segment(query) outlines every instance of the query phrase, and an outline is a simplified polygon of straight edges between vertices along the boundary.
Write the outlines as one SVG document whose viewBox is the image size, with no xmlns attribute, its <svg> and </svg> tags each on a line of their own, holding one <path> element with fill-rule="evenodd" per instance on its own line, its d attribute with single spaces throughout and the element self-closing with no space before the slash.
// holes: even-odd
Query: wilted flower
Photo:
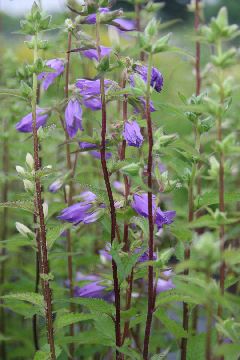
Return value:
<svg viewBox="0 0 240 360">
<path fill-rule="evenodd" d="M 154 67 L 152 67 L 151 77 L 150 84 L 157 92 L 160 92 L 162 90 L 163 84 L 163 77 L 161 73 Z M 134 69 L 135 72 L 140 75 L 143 80 L 147 83 L 148 67 L 143 65 L 136 65 Z M 134 85 L 134 77 L 132 74 L 130 77 L 130 82 L 133 87 Z"/>
<path fill-rule="evenodd" d="M 38 75 L 38 80 L 43 80 L 43 86 L 44 90 L 47 90 L 49 86 L 53 83 L 56 77 L 63 73 L 64 69 L 64 64 L 63 60 L 59 59 L 51 59 L 46 62 L 46 65 L 51 68 L 55 70 L 54 72 L 43 72 Z"/>
<path fill-rule="evenodd" d="M 67 133 L 69 134 L 70 138 L 73 138 L 76 134 L 78 130 L 83 130 L 82 123 L 82 108 L 80 104 L 77 99 L 70 99 L 67 106 L 65 110 L 65 120 Z"/>
<path fill-rule="evenodd" d="M 163 211 L 159 208 L 161 207 L 156 208 L 156 198 L 153 194 L 152 197 L 152 207 L 153 215 L 155 219 L 155 223 L 159 230 L 165 224 L 171 224 L 176 216 L 176 212 L 174 211 Z M 148 217 L 148 196 L 147 192 L 142 194 L 134 194 L 133 199 L 133 201 L 131 205 L 134 210 L 140 215 L 144 217 Z"/>
<path fill-rule="evenodd" d="M 141 133 L 140 128 L 137 122 L 135 121 L 126 121 L 124 125 L 124 128 L 123 135 L 129 146 L 139 147 L 141 146 L 143 141 L 143 137 Z"/>
<path fill-rule="evenodd" d="M 58 179 L 56 180 L 51 184 L 50 185 L 48 189 L 50 192 L 55 193 L 62 187 L 63 183 Z"/>
<path fill-rule="evenodd" d="M 101 211 L 101 209 L 93 209 L 93 203 L 96 198 L 96 195 L 91 192 L 85 192 L 81 194 L 83 197 L 83 201 L 80 202 L 63 209 L 58 217 L 58 219 L 66 221 L 75 224 L 73 225 L 77 225 L 80 223 L 88 224 L 97 221 L 100 215 Z M 102 208 L 106 206 L 102 204 L 99 208 Z"/>
<path fill-rule="evenodd" d="M 170 277 L 172 273 L 172 270 L 168 270 L 163 272 L 164 276 L 168 277 L 168 279 L 164 280 L 166 279 L 159 278 L 157 282 L 156 292 L 157 294 L 162 292 L 170 290 L 175 288 L 175 286 L 172 281 Z"/>
<path fill-rule="evenodd" d="M 82 51 L 82 55 L 90 59 L 93 59 L 98 60 L 98 53 L 97 49 L 90 49 Z M 103 46 L 100 46 L 100 56 L 101 58 L 105 56 L 109 56 L 112 50 L 111 48 Z"/>
<path fill-rule="evenodd" d="M 32 113 L 29 113 L 29 114 L 22 118 L 16 125 L 16 130 L 20 131 L 21 132 L 31 132 L 33 131 L 32 124 Z M 36 128 L 38 129 L 43 126 L 45 126 L 48 116 L 48 114 L 46 114 L 46 110 L 41 108 L 37 108 L 36 113 Z"/>
</svg>

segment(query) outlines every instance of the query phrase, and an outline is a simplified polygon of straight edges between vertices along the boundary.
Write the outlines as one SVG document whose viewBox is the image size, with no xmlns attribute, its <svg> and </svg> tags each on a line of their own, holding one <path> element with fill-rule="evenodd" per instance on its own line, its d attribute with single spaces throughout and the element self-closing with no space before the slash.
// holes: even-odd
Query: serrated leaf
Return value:
<svg viewBox="0 0 240 360">
<path fill-rule="evenodd" d="M 75 304 L 79 304 L 87 307 L 90 311 L 95 312 L 110 314 L 112 314 L 114 310 L 114 306 L 111 304 L 101 299 L 87 298 L 73 298 L 69 300 Z"/>
<path fill-rule="evenodd" d="M 187 337 L 187 333 L 183 328 L 181 324 L 173 320 L 168 317 L 165 310 L 161 308 L 162 309 L 158 308 L 154 313 L 154 314 L 163 324 L 167 330 L 169 332 L 177 339 L 179 339 L 183 337 L 185 338 Z"/>
<path fill-rule="evenodd" d="M 49 228 L 48 226 L 47 233 L 47 241 L 48 249 L 50 250 L 54 244 L 55 242 L 61 235 L 65 230 L 71 227 L 71 225 L 67 224 L 63 225 L 58 225 L 53 228 Z"/>
<path fill-rule="evenodd" d="M 202 195 L 196 199 L 195 207 L 196 209 L 200 209 L 202 207 L 220 203 L 219 202 L 219 195 L 218 191 L 210 191 L 212 192 L 207 192 Z M 240 193 L 224 193 L 224 199 L 225 203 L 228 203 L 235 202 L 240 200 Z"/>
<path fill-rule="evenodd" d="M 34 213 L 34 206 L 33 202 L 29 201 L 22 201 L 18 200 L 20 201 L 12 201 L 1 203 L 0 202 L 0 207 L 4 207 L 11 208 L 21 209 L 29 212 Z"/>
<path fill-rule="evenodd" d="M 11 300 L 25 301 L 32 304 L 36 306 L 40 309 L 43 314 L 44 312 L 44 299 L 42 295 L 35 293 L 27 292 L 25 293 L 18 293 L 5 295 L 1 297 L 2 299 Z"/>
<path fill-rule="evenodd" d="M 54 324 L 55 329 L 58 330 L 66 326 L 68 326 L 75 323 L 92 319 L 94 319 L 95 315 L 91 314 L 87 314 L 81 313 L 80 314 L 76 313 L 69 313 L 65 314 L 62 314 L 58 317 L 57 318 Z"/>
</svg>

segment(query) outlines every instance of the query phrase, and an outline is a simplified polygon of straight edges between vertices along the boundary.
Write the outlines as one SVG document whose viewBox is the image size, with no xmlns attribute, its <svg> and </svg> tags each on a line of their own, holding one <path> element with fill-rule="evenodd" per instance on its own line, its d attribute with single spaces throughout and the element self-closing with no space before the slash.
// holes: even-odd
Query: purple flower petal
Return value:
<svg viewBox="0 0 240 360">
<path fill-rule="evenodd" d="M 21 132 L 31 132 L 33 131 L 32 124 L 32 113 L 29 113 L 29 114 L 22 118 L 16 125 L 16 130 L 20 131 Z M 48 116 L 48 114 L 46 114 L 46 110 L 41 108 L 37 108 L 36 113 L 36 125 L 37 129 L 42 126 L 45 126 Z"/>
<path fill-rule="evenodd" d="M 66 108 L 65 113 L 65 117 L 66 129 L 71 139 L 72 138 L 76 135 L 76 134 L 78 130 L 83 130 L 82 123 L 82 109 L 80 104 L 77 99 L 74 100 L 70 99 Z"/>
<path fill-rule="evenodd" d="M 123 135 L 129 146 L 140 147 L 141 147 L 143 141 L 143 137 L 141 133 L 140 128 L 137 122 L 136 121 L 132 121 L 132 122 L 127 121 L 124 126 L 124 128 Z"/>
<path fill-rule="evenodd" d="M 49 86 L 53 83 L 56 77 L 63 73 L 64 69 L 64 64 L 63 60 L 59 59 L 51 59 L 46 62 L 46 65 L 51 68 L 55 70 L 54 72 L 43 72 L 38 75 L 38 80 L 43 80 L 43 87 L 45 91 L 47 90 Z"/>
<path fill-rule="evenodd" d="M 98 54 L 97 49 L 90 49 L 82 51 L 82 55 L 90 59 L 93 59 L 98 60 Z M 111 48 L 103 46 L 100 46 L 101 52 L 101 58 L 105 56 L 109 56 L 112 50 Z"/>
</svg>

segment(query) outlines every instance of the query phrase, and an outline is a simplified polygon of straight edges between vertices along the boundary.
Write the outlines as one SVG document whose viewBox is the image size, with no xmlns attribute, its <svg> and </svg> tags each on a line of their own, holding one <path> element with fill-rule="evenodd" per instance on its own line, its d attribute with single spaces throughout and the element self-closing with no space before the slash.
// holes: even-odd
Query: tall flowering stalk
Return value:
<svg viewBox="0 0 240 360">
<path fill-rule="evenodd" d="M 200 161 L 193 165 L 191 178 L 189 182 L 188 193 L 188 220 L 190 224 L 194 219 L 194 190 L 195 180 L 197 181 L 198 195 L 200 195 L 201 189 L 201 178 L 197 174 L 197 172 L 200 167 Z M 200 43 L 197 39 L 195 46 L 195 81 L 196 91 L 195 89 L 196 98 L 200 95 L 201 83 L 200 58 Z M 195 9 L 194 27 L 196 35 L 197 35 L 199 29 L 200 21 L 200 0 L 195 0 Z M 183 329 L 188 332 L 189 326 L 189 306 L 185 301 L 183 304 Z M 200 155 L 200 140 L 199 125 L 199 121 L 197 121 L 194 126 L 195 142 L 195 148 Z M 187 352 L 187 338 L 182 338 L 181 345 L 181 359 L 186 360 Z M 193 321 L 193 327 L 196 331 L 197 323 L 197 315 L 198 307 L 196 306 L 194 310 Z M 190 245 L 186 247 L 184 256 L 186 261 L 190 259 Z M 184 273 L 188 275 L 189 271 L 187 268 Z"/>
<path fill-rule="evenodd" d="M 101 140 L 101 148 L 100 152 L 101 156 L 101 162 L 105 185 L 106 187 L 109 201 L 111 217 L 111 245 L 116 237 L 116 213 L 113 196 L 109 175 L 107 167 L 106 156 L 106 141 L 107 119 L 106 106 L 105 89 L 104 76 L 102 75 L 100 79 L 100 87 L 102 111 L 102 117 Z M 116 346 L 120 347 L 122 342 L 121 337 L 121 313 L 120 292 L 120 288 L 118 278 L 117 265 L 113 258 L 112 260 L 113 282 L 114 286 L 115 308 L 115 336 Z M 99 62 L 101 58 L 100 37 L 100 14 L 98 11 L 96 19 L 96 44 L 98 55 Z M 117 349 L 116 352 L 116 356 L 117 360 L 122 359 L 122 356 Z"/>
</svg>

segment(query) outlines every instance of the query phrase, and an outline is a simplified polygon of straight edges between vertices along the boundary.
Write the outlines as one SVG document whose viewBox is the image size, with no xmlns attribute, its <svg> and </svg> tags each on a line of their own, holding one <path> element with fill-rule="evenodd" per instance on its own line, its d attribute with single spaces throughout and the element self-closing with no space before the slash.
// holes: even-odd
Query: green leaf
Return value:
<svg viewBox="0 0 240 360">
<path fill-rule="evenodd" d="M 91 314 L 87 314 L 81 313 L 80 314 L 76 313 L 69 313 L 65 314 L 62 314 L 58 317 L 57 318 L 54 324 L 55 329 L 58 330 L 66 326 L 68 326 L 75 323 L 92 319 L 94 319 L 95 315 Z"/>
<path fill-rule="evenodd" d="M 67 229 L 71 227 L 71 225 L 67 224 L 63 224 L 65 225 L 58 225 L 52 228 L 49 228 L 48 226 L 47 233 L 47 241 L 48 249 L 50 250 L 54 244 L 56 240 L 60 237 L 61 233 L 65 231 Z"/>
<path fill-rule="evenodd" d="M 110 340 L 114 345 L 115 341 L 115 326 L 113 321 L 111 317 L 110 317 L 105 314 L 97 314 L 99 315 L 95 316 L 94 323 L 94 325 L 98 333 L 102 335 L 105 339 Z"/>
<path fill-rule="evenodd" d="M 188 342 L 187 360 L 204 360 L 205 358 L 205 339 L 206 335 L 203 333 L 195 336 L 189 337 Z"/>
<path fill-rule="evenodd" d="M 179 339 L 183 337 L 186 338 L 187 336 L 187 332 L 183 329 L 182 325 L 171 319 L 167 316 L 166 311 L 166 310 L 158 308 L 154 313 L 154 314 L 163 324 L 167 330 L 169 332 L 177 339 Z"/>
<path fill-rule="evenodd" d="M 11 208 L 21 209 L 29 212 L 34 213 L 34 206 L 33 202 L 29 201 L 22 201 L 18 200 L 20 201 L 16 201 L 10 202 L 12 201 L 1 203 L 0 202 L 0 207 L 4 207 Z"/>
<path fill-rule="evenodd" d="M 168 354 L 170 349 L 169 348 L 165 350 L 162 352 L 163 353 L 153 355 L 151 358 L 151 360 L 160 360 L 165 359 Z"/>
<path fill-rule="evenodd" d="M 175 222 L 171 227 L 171 233 L 179 240 L 184 243 L 190 242 L 192 239 L 192 231 L 187 228 L 181 223 Z"/>
<path fill-rule="evenodd" d="M 218 191 L 210 191 L 212 192 L 207 192 L 200 196 L 196 199 L 195 207 L 196 209 L 200 209 L 202 207 L 220 203 L 219 202 L 219 195 Z M 235 202 L 240 200 L 240 193 L 224 193 L 224 199 L 225 203 L 231 203 L 231 202 L 235 203 Z"/>
<path fill-rule="evenodd" d="M 42 295 L 34 293 L 28 292 L 24 293 L 18 293 L 5 295 L 1 297 L 2 299 L 11 300 L 17 300 L 27 302 L 32 304 L 36 306 L 40 309 L 43 314 L 44 312 L 44 299 Z"/>
<path fill-rule="evenodd" d="M 73 298 L 69 300 L 75 304 L 79 304 L 87 307 L 90 311 L 95 312 L 110 314 L 112 314 L 114 310 L 114 306 L 111 304 L 101 299 L 87 298 Z"/>
<path fill-rule="evenodd" d="M 224 356 L 224 359 L 227 360 L 239 360 L 240 354 L 240 345 L 238 344 L 233 343 L 233 344 L 220 344 L 216 350 L 216 355 L 220 356 Z"/>
</svg>

